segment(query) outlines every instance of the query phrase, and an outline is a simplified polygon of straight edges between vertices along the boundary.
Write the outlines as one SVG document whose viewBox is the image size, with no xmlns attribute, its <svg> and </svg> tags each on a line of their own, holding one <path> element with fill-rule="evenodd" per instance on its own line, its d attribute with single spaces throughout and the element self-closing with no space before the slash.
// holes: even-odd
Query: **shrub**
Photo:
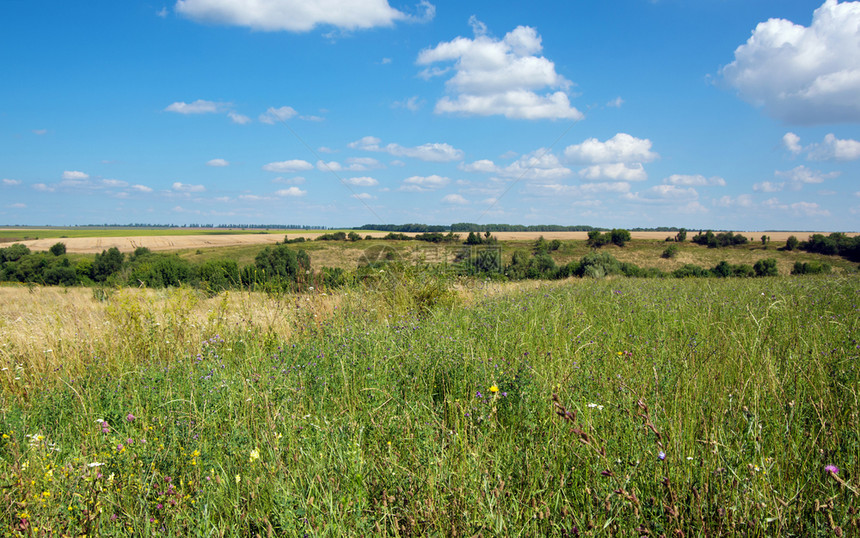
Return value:
<svg viewBox="0 0 860 538">
<path fill-rule="evenodd" d="M 775 259 L 769 258 L 770 259 L 759 260 L 753 267 L 756 276 L 777 276 L 778 272 Z"/>
<path fill-rule="evenodd" d="M 793 235 L 788 237 L 786 241 L 785 250 L 789 251 L 793 251 L 798 248 L 800 243 L 796 236 Z"/>
<path fill-rule="evenodd" d="M 580 259 L 579 266 L 579 276 L 595 278 L 603 278 L 601 277 L 622 273 L 621 263 L 614 257 L 610 254 L 605 252 L 593 252 Z"/>
<path fill-rule="evenodd" d="M 91 276 L 94 281 L 99 282 L 104 282 L 112 275 L 120 271 L 122 267 L 124 259 L 124 254 L 119 251 L 116 247 L 112 247 L 105 251 L 103 250 L 101 254 L 97 254 L 93 263 Z"/>
<path fill-rule="evenodd" d="M 588 232 L 587 245 L 593 248 L 599 248 L 603 246 L 609 242 L 609 238 L 598 230 L 592 230 Z"/>
<path fill-rule="evenodd" d="M 285 284 L 292 283 L 303 283 L 307 272 L 310 268 L 310 259 L 304 250 L 293 251 L 288 245 L 280 244 L 273 247 L 266 247 L 255 257 L 255 265 L 259 275 L 254 279 L 258 283 L 264 281 L 280 281 Z"/>
<path fill-rule="evenodd" d="M 49 250 L 52 255 L 56 256 L 60 256 L 66 253 L 66 246 L 63 242 L 59 242 L 51 246 Z"/>
<path fill-rule="evenodd" d="M 694 264 L 686 264 L 680 268 L 673 271 L 672 276 L 677 278 L 704 277 L 711 276 L 710 271 Z"/>
<path fill-rule="evenodd" d="M 791 272 L 792 275 L 817 274 L 825 274 L 830 273 L 832 269 L 830 265 L 826 263 L 816 262 L 805 262 L 803 263 L 799 262 L 795 262 L 794 266 Z"/>
<path fill-rule="evenodd" d="M 662 252 L 661 257 L 668 259 L 673 259 L 678 255 L 679 249 L 677 245 L 671 244 Z"/>
</svg>

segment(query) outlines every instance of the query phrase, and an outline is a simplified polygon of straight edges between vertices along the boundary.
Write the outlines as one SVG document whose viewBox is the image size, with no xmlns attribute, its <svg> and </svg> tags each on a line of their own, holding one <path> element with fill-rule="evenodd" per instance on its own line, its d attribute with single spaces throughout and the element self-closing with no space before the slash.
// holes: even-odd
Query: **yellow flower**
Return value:
<svg viewBox="0 0 860 538">
<path fill-rule="evenodd" d="M 250 451 L 250 456 L 249 460 L 252 464 L 255 460 L 260 460 L 260 455 L 259 450 L 256 448 Z"/>
<path fill-rule="evenodd" d="M 241 479 L 240 475 L 238 473 L 235 477 L 235 481 L 237 485 L 240 483 Z"/>
<path fill-rule="evenodd" d="M 498 386 L 494 384 L 489 389 L 490 392 L 495 393 L 499 392 L 499 390 Z"/>
</svg>

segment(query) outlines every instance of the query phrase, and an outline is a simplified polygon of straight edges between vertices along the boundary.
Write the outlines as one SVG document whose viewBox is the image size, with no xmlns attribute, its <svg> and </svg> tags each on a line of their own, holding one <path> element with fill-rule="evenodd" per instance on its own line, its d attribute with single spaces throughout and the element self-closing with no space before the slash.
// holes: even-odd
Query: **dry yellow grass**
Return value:
<svg viewBox="0 0 860 538">
<path fill-rule="evenodd" d="M 13 384 L 22 381 L 16 377 L 32 380 L 58 372 L 68 375 L 79 375 L 94 364 L 129 364 L 122 359 L 132 355 L 139 357 L 160 357 L 178 361 L 187 360 L 198 353 L 204 340 L 219 334 L 272 334 L 285 341 L 295 331 L 318 323 L 330 316 L 340 302 L 339 296 L 305 294 L 274 297 L 258 293 L 226 292 L 211 298 L 189 289 L 156 290 L 136 289 L 109 290 L 102 301 L 95 297 L 102 291 L 85 288 L 2 286 L 0 290 L 0 362 L 5 369 L 0 372 L 0 382 Z"/>
<path fill-rule="evenodd" d="M 284 239 L 280 234 L 226 234 L 222 235 L 153 236 L 103 237 L 67 238 L 59 239 L 55 238 L 32 240 L 21 242 L 34 251 L 45 251 L 59 241 L 65 243 L 68 253 L 99 253 L 114 246 L 123 252 L 132 252 L 139 247 L 145 247 L 155 251 L 165 251 L 203 248 L 276 244 Z M 542 236 L 548 240 L 587 240 L 587 232 L 498 232 L 492 234 L 502 241 L 532 241 Z M 793 234 L 801 240 L 807 239 L 814 232 L 766 232 L 775 243 L 784 241 Z M 630 233 L 633 239 L 663 240 L 668 236 L 674 236 L 673 232 L 634 232 Z M 290 234 L 290 238 L 303 237 L 311 241 L 322 233 L 304 233 L 302 234 Z M 739 232 L 757 241 L 764 232 Z M 361 236 L 370 235 L 376 238 L 384 237 L 387 233 L 372 233 L 360 232 Z M 467 233 L 460 233 L 461 237 L 465 239 Z M 857 236 L 855 232 L 848 236 Z M 819 232 L 826 234 L 830 232 Z"/>
</svg>

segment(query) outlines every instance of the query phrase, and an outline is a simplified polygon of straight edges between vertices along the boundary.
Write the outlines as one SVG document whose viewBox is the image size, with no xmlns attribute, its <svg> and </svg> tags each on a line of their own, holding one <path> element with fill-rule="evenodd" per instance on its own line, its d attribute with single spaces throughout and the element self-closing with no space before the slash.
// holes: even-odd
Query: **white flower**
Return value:
<svg viewBox="0 0 860 538">
<path fill-rule="evenodd" d="M 598 410 L 602 410 L 604 407 L 605 406 L 594 403 L 589 403 L 588 402 L 587 407 L 592 408 L 597 408 Z"/>
<path fill-rule="evenodd" d="M 105 464 L 103 463 L 97 462 L 93 462 L 86 465 L 90 468 L 99 467 Z"/>
</svg>

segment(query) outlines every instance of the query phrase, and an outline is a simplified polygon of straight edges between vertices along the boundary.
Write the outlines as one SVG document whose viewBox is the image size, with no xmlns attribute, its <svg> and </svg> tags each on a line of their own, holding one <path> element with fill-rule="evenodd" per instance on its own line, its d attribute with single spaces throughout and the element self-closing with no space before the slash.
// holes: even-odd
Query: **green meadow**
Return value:
<svg viewBox="0 0 860 538">
<path fill-rule="evenodd" d="M 505 283 L 457 279 L 416 268 L 399 269 L 368 283 L 296 294 L 229 291 L 213 296 L 188 288 L 157 290 L 25 287 L 0 287 L 0 434 L 1 527 L 6 536 L 613 536 L 850 536 L 859 533 L 860 452 L 860 343 L 860 283 L 855 274 L 754 278 L 641 279 L 617 278 Z"/>
</svg>

